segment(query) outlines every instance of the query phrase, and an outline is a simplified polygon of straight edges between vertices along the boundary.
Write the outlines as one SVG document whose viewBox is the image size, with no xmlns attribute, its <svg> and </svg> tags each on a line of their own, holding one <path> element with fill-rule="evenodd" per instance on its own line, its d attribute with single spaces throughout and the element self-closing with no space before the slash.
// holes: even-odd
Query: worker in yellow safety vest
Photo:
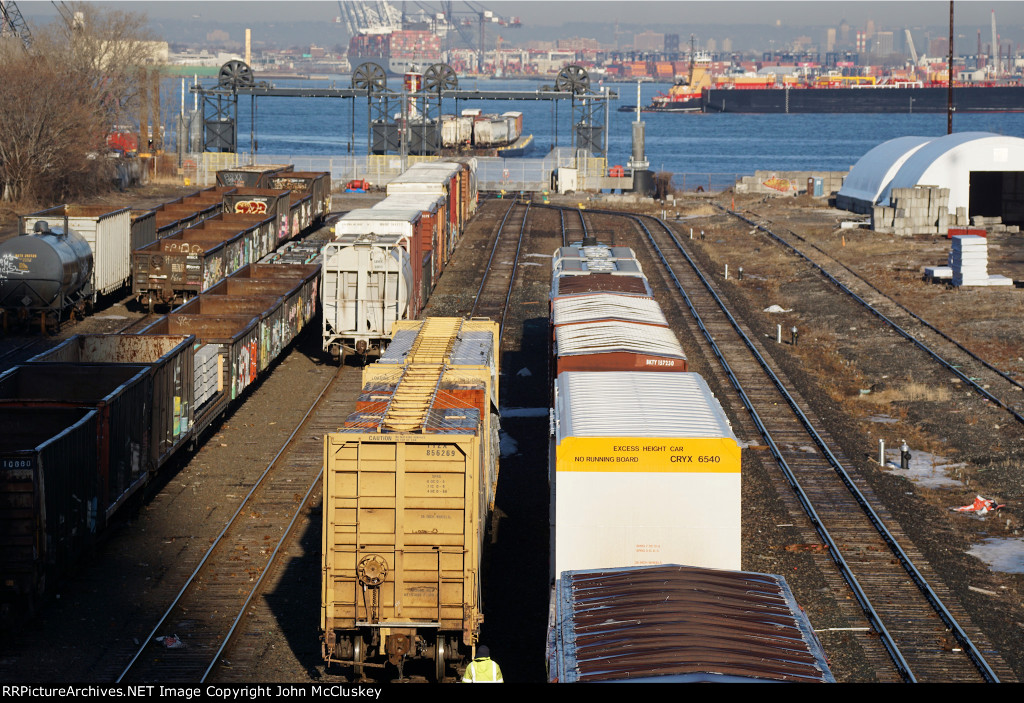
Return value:
<svg viewBox="0 0 1024 703">
<path fill-rule="evenodd" d="M 464 683 L 503 683 L 503 678 L 502 673 L 498 664 L 490 659 L 490 655 L 489 648 L 484 645 L 477 647 L 476 656 L 466 669 L 462 681 Z"/>
</svg>

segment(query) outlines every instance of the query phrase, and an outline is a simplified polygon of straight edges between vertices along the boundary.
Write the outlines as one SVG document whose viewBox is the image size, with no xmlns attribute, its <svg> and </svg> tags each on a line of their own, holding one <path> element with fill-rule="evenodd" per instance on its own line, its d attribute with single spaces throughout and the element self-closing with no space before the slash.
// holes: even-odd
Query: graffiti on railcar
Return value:
<svg viewBox="0 0 1024 703">
<path fill-rule="evenodd" d="M 218 255 L 207 259 L 203 275 L 203 288 L 206 289 L 224 279 L 224 262 L 223 257 Z"/>
<path fill-rule="evenodd" d="M 236 398 L 257 377 L 259 369 L 259 343 L 258 332 L 250 335 L 250 338 L 238 347 L 238 355 L 234 362 L 234 371 L 232 381 L 232 399 Z"/>
<path fill-rule="evenodd" d="M 264 200 L 254 200 L 237 201 L 234 206 L 234 212 L 244 214 L 268 214 L 268 203 Z"/>
</svg>

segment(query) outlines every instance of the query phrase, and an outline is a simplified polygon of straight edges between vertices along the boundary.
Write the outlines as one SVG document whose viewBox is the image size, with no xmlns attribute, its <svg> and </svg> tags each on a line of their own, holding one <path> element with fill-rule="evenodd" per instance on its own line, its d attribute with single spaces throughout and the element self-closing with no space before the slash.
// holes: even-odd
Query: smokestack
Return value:
<svg viewBox="0 0 1024 703">
<path fill-rule="evenodd" d="M 998 41 L 996 27 L 996 22 L 994 10 L 991 10 L 991 29 L 992 39 L 991 48 L 992 46 L 991 54 L 993 58 L 993 74 L 998 76 L 999 72 L 998 51 Z"/>
<path fill-rule="evenodd" d="M 246 65 L 251 67 L 252 64 L 251 59 L 251 29 L 246 27 L 245 34 L 245 61 Z"/>
</svg>

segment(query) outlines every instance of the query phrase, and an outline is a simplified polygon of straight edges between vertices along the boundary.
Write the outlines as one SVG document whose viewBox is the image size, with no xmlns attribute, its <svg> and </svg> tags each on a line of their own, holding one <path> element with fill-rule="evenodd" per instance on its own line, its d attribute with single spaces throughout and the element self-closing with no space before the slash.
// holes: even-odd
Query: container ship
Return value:
<svg viewBox="0 0 1024 703">
<path fill-rule="evenodd" d="M 351 38 L 348 51 L 348 60 L 352 70 L 364 63 L 374 63 L 381 67 L 386 73 L 394 75 L 403 75 L 415 68 L 422 71 L 434 64 L 442 63 L 441 38 L 428 30 L 394 30 L 388 31 L 359 33 Z"/>
<path fill-rule="evenodd" d="M 702 112 L 765 113 L 943 113 L 947 110 L 948 86 L 899 85 L 878 84 L 842 87 L 762 87 L 747 89 L 728 87 L 707 88 L 702 92 Z M 953 86 L 953 105 L 956 112 L 1024 112 L 1024 85 L 978 85 L 974 86 Z"/>
</svg>

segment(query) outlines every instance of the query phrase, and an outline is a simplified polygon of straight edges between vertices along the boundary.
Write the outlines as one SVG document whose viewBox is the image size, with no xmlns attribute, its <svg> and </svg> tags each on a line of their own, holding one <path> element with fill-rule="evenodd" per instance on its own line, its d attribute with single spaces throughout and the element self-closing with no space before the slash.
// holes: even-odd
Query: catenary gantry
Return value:
<svg viewBox="0 0 1024 703">
<path fill-rule="evenodd" d="M 454 100 L 457 113 L 459 100 L 528 101 L 551 101 L 557 123 L 557 104 L 562 101 L 570 101 L 573 146 L 606 156 L 610 101 L 619 99 L 617 93 L 606 89 L 599 92 L 591 91 L 588 73 L 580 66 L 563 66 L 552 85 L 529 91 L 459 89 L 456 72 L 445 64 L 431 65 L 414 82 L 404 81 L 402 90 L 388 90 L 385 72 L 377 64 L 368 63 L 358 66 L 353 72 L 350 87 L 277 87 L 265 81 L 257 82 L 251 68 L 242 61 L 230 61 L 220 68 L 217 86 L 207 87 L 197 82 L 189 90 L 203 99 L 203 150 L 234 152 L 238 145 L 238 98 L 249 95 L 252 101 L 250 130 L 251 144 L 256 145 L 256 97 L 314 98 L 350 99 L 353 138 L 354 142 L 356 99 L 367 98 L 367 153 L 437 153 L 440 149 L 440 119 L 443 100 Z M 410 116 L 409 103 L 414 105 L 415 118 L 393 122 L 390 117 L 400 108 L 400 115 Z"/>
</svg>

